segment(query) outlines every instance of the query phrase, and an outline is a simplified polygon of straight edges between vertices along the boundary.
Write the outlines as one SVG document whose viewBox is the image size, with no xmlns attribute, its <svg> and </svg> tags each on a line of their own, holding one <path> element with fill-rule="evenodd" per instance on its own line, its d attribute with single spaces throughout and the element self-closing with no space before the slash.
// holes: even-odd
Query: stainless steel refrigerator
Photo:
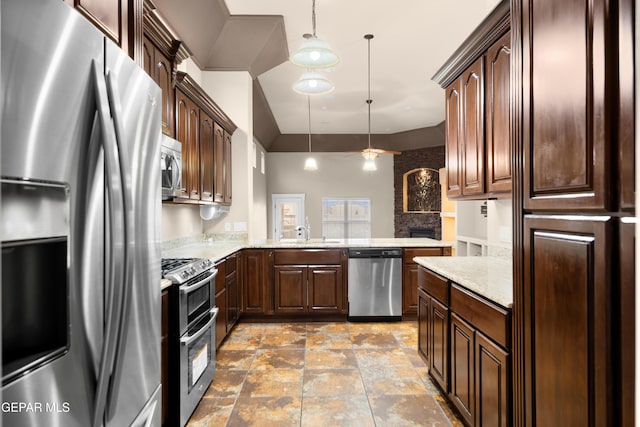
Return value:
<svg viewBox="0 0 640 427">
<path fill-rule="evenodd" d="M 60 0 L 1 0 L 1 78 L 2 102 L 0 231 L 2 239 L 2 414 L 3 426 L 119 426 L 160 424 L 160 263 L 159 240 L 160 212 L 160 89 L 129 57 L 80 15 Z"/>
</svg>

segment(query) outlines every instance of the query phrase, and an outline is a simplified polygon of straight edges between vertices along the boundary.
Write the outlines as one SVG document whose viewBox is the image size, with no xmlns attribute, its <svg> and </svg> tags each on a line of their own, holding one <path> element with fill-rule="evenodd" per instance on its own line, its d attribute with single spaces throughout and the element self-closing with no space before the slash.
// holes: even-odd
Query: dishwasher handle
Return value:
<svg viewBox="0 0 640 427">
<path fill-rule="evenodd" d="M 351 248 L 353 249 L 349 249 L 349 258 L 402 258 L 402 248 L 367 248 L 355 249 Z"/>
</svg>

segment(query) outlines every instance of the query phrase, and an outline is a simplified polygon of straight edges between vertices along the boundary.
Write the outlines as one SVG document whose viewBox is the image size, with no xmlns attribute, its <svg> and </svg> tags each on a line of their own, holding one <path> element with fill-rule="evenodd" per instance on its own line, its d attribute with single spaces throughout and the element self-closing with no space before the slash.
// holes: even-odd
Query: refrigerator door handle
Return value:
<svg viewBox="0 0 640 427">
<path fill-rule="evenodd" d="M 122 310 L 122 284 L 125 280 L 125 255 L 126 237 L 124 232 L 125 216 L 125 202 L 122 196 L 121 164 L 119 160 L 117 143 L 113 125 L 111 121 L 105 78 L 98 65 L 94 60 L 92 67 L 94 78 L 97 114 L 102 132 L 102 143 L 104 147 L 105 169 L 105 182 L 109 203 L 107 212 L 109 229 L 109 264 L 106 268 L 106 280 L 105 335 L 99 368 L 98 379 L 96 389 L 93 422 L 94 427 L 102 426 L 104 422 L 104 411 L 117 348 L 116 343 L 118 332 L 118 325 Z"/>
<path fill-rule="evenodd" d="M 122 118 L 123 116 L 119 93 L 116 84 L 116 79 L 112 71 L 107 70 L 106 77 L 107 96 L 113 119 L 117 149 L 121 174 L 122 193 L 124 208 L 124 237 L 125 241 L 124 256 L 124 275 L 125 279 L 122 283 L 122 293 L 120 303 L 120 315 L 116 322 L 117 334 L 114 344 L 116 356 L 113 365 L 107 398 L 107 419 L 113 418 L 117 400 L 117 395 L 120 389 L 120 382 L 122 374 L 122 363 L 118 363 L 123 359 L 125 338 L 130 309 L 130 302 L 133 283 L 133 264 L 132 260 L 133 250 L 133 204 L 131 190 L 132 183 L 130 162 L 126 155 Z"/>
</svg>

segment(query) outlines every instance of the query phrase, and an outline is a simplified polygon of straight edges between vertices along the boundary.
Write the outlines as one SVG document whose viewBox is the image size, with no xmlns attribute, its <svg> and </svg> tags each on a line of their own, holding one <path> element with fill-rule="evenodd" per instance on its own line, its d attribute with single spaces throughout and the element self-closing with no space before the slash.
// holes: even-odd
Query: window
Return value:
<svg viewBox="0 0 640 427">
<path fill-rule="evenodd" d="M 323 237 L 327 238 L 354 239 L 371 237 L 371 215 L 370 200 L 362 198 L 322 198 L 322 215 Z"/>
</svg>

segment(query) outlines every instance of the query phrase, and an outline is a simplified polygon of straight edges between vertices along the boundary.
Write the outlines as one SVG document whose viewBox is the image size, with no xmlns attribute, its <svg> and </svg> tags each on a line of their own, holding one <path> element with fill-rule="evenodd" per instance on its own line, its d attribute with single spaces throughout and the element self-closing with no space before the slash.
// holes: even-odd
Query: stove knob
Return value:
<svg viewBox="0 0 640 427">
<path fill-rule="evenodd" d="M 181 275 L 183 279 L 185 279 L 189 278 L 189 274 L 186 270 L 182 272 Z"/>
</svg>

